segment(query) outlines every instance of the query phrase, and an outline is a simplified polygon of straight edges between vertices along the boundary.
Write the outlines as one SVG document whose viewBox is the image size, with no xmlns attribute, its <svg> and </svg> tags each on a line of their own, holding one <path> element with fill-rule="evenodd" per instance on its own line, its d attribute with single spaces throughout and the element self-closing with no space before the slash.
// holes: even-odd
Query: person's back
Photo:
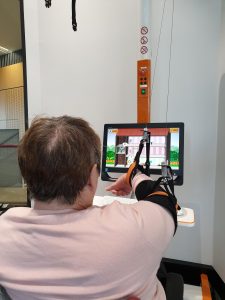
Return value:
<svg viewBox="0 0 225 300">
<path fill-rule="evenodd" d="M 162 256 L 174 232 L 174 222 L 169 211 L 157 204 L 149 201 L 141 201 L 131 205 L 122 204 L 115 202 L 102 208 L 92 206 L 92 201 L 96 190 L 99 171 L 100 151 L 100 144 L 98 138 L 85 121 L 67 117 L 49 119 L 45 118 L 35 121 L 24 137 L 19 148 L 19 160 L 22 173 L 33 195 L 35 204 L 33 208 L 18 208 L 10 209 L 0 217 L 0 245 L 1 249 L 0 264 L 0 284 L 4 286 L 11 297 L 18 300 L 35 299 L 81 299 L 125 299 L 133 295 L 145 300 L 158 299 L 165 299 L 164 291 L 156 276 Z M 140 179 L 133 183 L 134 191 L 140 184 Z M 43 142 L 43 134 L 47 136 Z M 141 178 L 145 181 L 149 178 Z"/>
<path fill-rule="evenodd" d="M 50 211 L 25 208 L 16 208 L 10 210 L 0 218 L 1 250 L 0 262 L 1 270 L 0 280 L 13 299 L 23 300 L 28 299 L 117 299 L 130 295 L 135 295 L 143 299 L 164 299 L 164 294 L 156 279 L 156 273 L 159 267 L 163 251 L 171 236 L 173 226 L 170 216 L 164 216 L 165 220 L 164 229 L 168 231 L 167 236 L 152 237 L 151 229 L 146 230 L 147 224 L 153 228 L 157 217 L 157 205 L 141 202 L 134 205 L 123 205 L 115 201 L 112 205 L 101 208 L 94 207 L 80 211 L 68 210 Z M 143 220 L 141 204 L 147 206 L 144 208 L 147 217 L 148 212 L 155 214 L 154 220 Z M 155 293 L 157 297 L 153 298 Z"/>
</svg>

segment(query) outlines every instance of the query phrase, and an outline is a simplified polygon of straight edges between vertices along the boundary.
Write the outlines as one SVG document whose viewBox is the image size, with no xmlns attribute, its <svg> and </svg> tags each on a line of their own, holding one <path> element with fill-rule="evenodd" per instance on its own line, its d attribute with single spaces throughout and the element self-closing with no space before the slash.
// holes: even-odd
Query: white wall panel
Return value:
<svg viewBox="0 0 225 300">
<path fill-rule="evenodd" d="M 225 282 L 225 236 L 224 232 L 225 226 L 225 219 L 224 215 L 225 211 L 225 1 L 223 0 L 221 3 L 221 18 L 220 43 L 218 61 L 218 97 L 219 101 L 218 112 L 218 129 L 217 152 L 216 176 L 215 179 L 215 202 L 214 225 L 214 239 L 213 243 L 214 247 L 214 259 L 213 263 L 214 267 L 219 274 Z"/>
<path fill-rule="evenodd" d="M 102 137 L 103 123 L 136 122 L 136 62 L 138 55 L 138 36 L 140 9 L 140 1 L 132 0 L 83 0 L 77 2 L 77 12 L 78 32 L 73 32 L 71 26 L 71 12 L 70 1 L 54 0 L 50 9 L 46 9 L 43 1 L 33 0 L 24 0 L 25 14 L 28 78 L 28 101 L 29 117 L 32 118 L 35 114 L 44 113 L 51 115 L 69 114 L 87 119 Z M 168 74 L 172 1 L 167 0 L 156 69 L 152 101 L 152 122 L 185 121 L 185 168 L 184 185 L 176 189 L 180 203 L 194 208 L 196 213 L 196 226 L 191 229 L 180 228 L 166 255 L 173 258 L 211 264 L 213 260 L 213 240 L 215 176 L 216 170 L 217 118 L 218 99 L 217 94 L 217 73 L 216 64 L 219 36 L 220 0 L 185 0 L 175 1 L 174 20 L 174 29 L 172 49 L 170 88 L 167 110 Z M 163 5 L 164 1 L 153 0 L 151 6 L 151 32 L 153 53 L 153 64 L 155 63 L 156 53 Z M 98 194 L 104 194 L 104 183 L 99 184 Z"/>
</svg>

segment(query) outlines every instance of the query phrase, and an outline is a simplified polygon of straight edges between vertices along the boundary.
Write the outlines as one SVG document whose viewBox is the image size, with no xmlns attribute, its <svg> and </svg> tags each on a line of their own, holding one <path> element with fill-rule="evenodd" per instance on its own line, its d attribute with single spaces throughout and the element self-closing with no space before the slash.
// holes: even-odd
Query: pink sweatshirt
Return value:
<svg viewBox="0 0 225 300">
<path fill-rule="evenodd" d="M 63 300 L 116 299 L 125 299 L 130 295 L 134 295 L 143 300 L 166 300 L 164 290 L 156 276 L 162 256 L 174 233 L 174 222 L 169 212 L 159 205 L 146 201 L 140 201 L 134 204 L 122 204 L 116 201 L 109 205 L 102 207 L 93 206 L 87 209 L 79 211 L 68 209 L 53 211 L 28 208 L 12 208 L 0 217 L 0 284 L 5 287 L 12 299 L 21 300 L 54 300 L 59 299 Z"/>
</svg>

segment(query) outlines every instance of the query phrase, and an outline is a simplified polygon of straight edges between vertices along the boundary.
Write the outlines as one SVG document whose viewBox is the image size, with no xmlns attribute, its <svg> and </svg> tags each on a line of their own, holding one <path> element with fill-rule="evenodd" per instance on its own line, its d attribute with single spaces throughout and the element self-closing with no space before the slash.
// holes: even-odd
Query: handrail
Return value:
<svg viewBox="0 0 225 300">
<path fill-rule="evenodd" d="M 0 92 L 3 91 L 5 91 L 19 88 L 24 88 L 24 86 L 18 86 L 14 87 L 4 89 L 1 89 Z"/>
<path fill-rule="evenodd" d="M 20 134 L 19 133 L 19 132 L 11 136 L 5 140 L 1 142 L 0 141 L 0 145 L 4 145 L 5 143 L 9 141 L 14 137 Z M 1 129 L 0 128 L 0 130 L 1 130 Z"/>
</svg>

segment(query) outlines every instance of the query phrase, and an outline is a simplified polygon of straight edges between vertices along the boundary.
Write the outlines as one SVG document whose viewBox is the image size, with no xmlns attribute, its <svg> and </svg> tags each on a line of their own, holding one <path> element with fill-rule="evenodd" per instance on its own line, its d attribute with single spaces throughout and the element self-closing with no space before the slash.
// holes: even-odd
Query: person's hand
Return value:
<svg viewBox="0 0 225 300">
<path fill-rule="evenodd" d="M 113 183 L 110 186 L 106 187 L 106 191 L 110 191 L 111 192 L 115 195 L 120 196 L 124 196 L 128 195 L 131 191 L 132 190 L 131 186 L 127 183 L 125 179 L 126 179 L 126 174 L 125 174 L 120 177 Z"/>
</svg>

